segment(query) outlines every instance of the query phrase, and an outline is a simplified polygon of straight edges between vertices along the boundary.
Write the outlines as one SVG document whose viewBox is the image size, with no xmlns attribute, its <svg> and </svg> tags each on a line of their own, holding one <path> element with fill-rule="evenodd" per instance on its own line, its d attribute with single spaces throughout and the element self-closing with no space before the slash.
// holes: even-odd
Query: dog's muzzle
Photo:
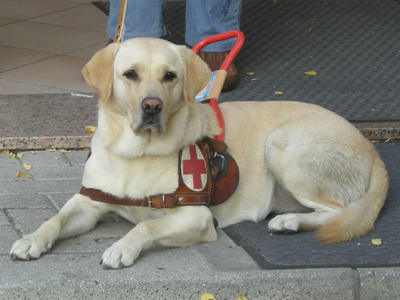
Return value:
<svg viewBox="0 0 400 300">
<path fill-rule="evenodd" d="M 148 97 L 143 99 L 141 103 L 142 114 L 140 123 L 134 128 L 134 132 L 139 135 L 142 131 L 149 130 L 154 133 L 161 134 L 163 130 L 163 125 L 162 127 L 161 121 L 160 114 L 163 108 L 163 102 L 158 98 L 154 98 Z"/>
</svg>

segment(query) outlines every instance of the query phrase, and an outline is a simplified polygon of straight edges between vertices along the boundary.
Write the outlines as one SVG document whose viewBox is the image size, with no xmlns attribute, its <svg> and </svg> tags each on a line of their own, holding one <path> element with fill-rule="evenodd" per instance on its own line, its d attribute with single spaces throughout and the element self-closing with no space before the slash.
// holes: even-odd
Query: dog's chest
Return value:
<svg viewBox="0 0 400 300">
<path fill-rule="evenodd" d="M 114 195 L 123 197 L 128 196 L 134 198 L 143 198 L 152 195 L 168 193 L 172 193 L 178 188 L 178 153 L 174 153 L 166 156 L 148 156 L 131 159 L 126 159 L 115 157 L 114 158 L 93 154 L 86 163 L 82 184 L 86 187 L 95 188 Z"/>
</svg>

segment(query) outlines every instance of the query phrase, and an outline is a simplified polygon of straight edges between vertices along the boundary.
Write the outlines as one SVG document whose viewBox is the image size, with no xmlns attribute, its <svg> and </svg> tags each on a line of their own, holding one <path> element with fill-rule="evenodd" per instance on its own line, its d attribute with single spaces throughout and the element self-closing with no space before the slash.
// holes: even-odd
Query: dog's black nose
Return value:
<svg viewBox="0 0 400 300">
<path fill-rule="evenodd" d="M 163 104 L 161 100 L 157 98 L 145 98 L 142 102 L 142 109 L 146 114 L 153 115 L 158 115 L 161 111 L 163 107 Z"/>
</svg>

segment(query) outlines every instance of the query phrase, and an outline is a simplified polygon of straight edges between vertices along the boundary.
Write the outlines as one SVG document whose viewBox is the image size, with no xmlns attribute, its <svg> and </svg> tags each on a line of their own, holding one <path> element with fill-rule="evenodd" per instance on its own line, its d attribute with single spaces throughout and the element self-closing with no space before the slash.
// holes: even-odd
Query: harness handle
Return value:
<svg viewBox="0 0 400 300">
<path fill-rule="evenodd" d="M 220 127 L 222 131 L 216 138 L 217 140 L 222 141 L 224 140 L 224 124 L 222 115 L 218 107 L 218 99 L 222 90 L 227 74 L 227 70 L 242 47 L 245 39 L 244 35 L 241 31 L 235 30 L 219 34 L 208 37 L 198 42 L 192 49 L 196 54 L 203 48 L 209 44 L 233 38 L 236 38 L 236 42 L 232 49 L 228 54 L 221 66 L 219 70 L 215 73 L 213 72 L 210 83 L 207 86 L 201 93 L 204 94 L 197 100 L 209 100 L 209 104 L 213 107 L 217 115 L 218 122 Z"/>
</svg>

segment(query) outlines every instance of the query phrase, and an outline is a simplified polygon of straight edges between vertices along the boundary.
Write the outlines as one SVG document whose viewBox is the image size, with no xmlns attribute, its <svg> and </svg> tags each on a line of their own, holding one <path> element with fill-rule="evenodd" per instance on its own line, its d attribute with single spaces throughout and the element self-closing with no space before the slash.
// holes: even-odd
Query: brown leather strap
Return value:
<svg viewBox="0 0 400 300">
<path fill-rule="evenodd" d="M 82 187 L 80 191 L 80 194 L 87 196 L 93 200 L 96 201 L 112 204 L 147 207 L 156 209 L 157 208 L 172 208 L 176 206 L 193 205 L 208 205 L 209 196 L 206 194 L 170 194 L 160 195 L 148 197 L 141 199 L 133 199 L 128 197 L 120 198 L 110 194 L 105 193 L 101 190 Z"/>
<path fill-rule="evenodd" d="M 213 152 L 217 152 L 220 153 L 225 151 L 229 148 L 228 147 L 223 141 L 221 141 L 207 137 L 203 140 L 206 141 L 210 148 Z"/>
</svg>

